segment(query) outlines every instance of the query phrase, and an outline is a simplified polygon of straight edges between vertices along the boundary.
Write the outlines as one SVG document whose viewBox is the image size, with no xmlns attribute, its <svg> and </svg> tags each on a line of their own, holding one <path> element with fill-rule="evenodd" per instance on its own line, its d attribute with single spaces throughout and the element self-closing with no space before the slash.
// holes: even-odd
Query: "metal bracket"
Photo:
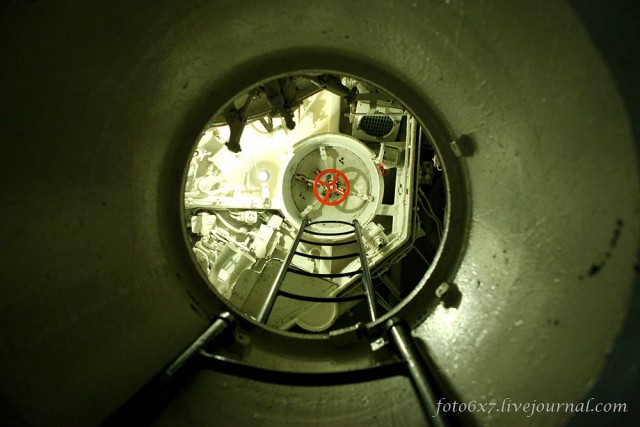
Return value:
<svg viewBox="0 0 640 427">
<path fill-rule="evenodd" d="M 237 110 L 233 104 L 223 111 L 223 115 L 230 129 L 230 134 L 229 141 L 225 144 L 229 150 L 234 153 L 239 153 L 241 150 L 240 142 L 247 120 L 247 109 L 260 89 L 256 89 L 248 94 L 248 96 L 243 105 Z"/>
<path fill-rule="evenodd" d="M 461 135 L 455 140 L 450 143 L 450 146 L 454 155 L 457 157 L 469 157 L 473 155 L 475 151 L 476 147 L 475 141 L 468 135 Z"/>
<path fill-rule="evenodd" d="M 263 87 L 269 103 L 278 114 L 282 116 L 285 121 L 286 126 L 289 130 L 293 130 L 295 128 L 296 124 L 293 118 L 292 106 L 291 99 L 288 98 L 286 94 L 287 90 L 285 90 L 289 83 L 286 77 L 265 83 Z"/>
<path fill-rule="evenodd" d="M 334 75 L 324 74 L 317 76 L 304 76 L 308 79 L 319 87 L 319 88 L 327 90 L 331 92 L 344 98 L 346 102 L 350 105 L 354 103 L 356 98 L 356 94 L 354 90 L 350 90 L 350 89 L 343 85 L 339 77 Z"/>
</svg>

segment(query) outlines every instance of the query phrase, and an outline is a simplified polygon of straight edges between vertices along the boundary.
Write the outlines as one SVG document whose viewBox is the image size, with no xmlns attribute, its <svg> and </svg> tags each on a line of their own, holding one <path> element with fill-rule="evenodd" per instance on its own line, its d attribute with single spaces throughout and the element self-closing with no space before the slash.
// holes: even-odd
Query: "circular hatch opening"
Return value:
<svg viewBox="0 0 640 427">
<path fill-rule="evenodd" d="M 446 234 L 448 199 L 445 169 L 430 133 L 402 102 L 377 85 L 360 78 L 337 73 L 314 71 L 285 75 L 257 83 L 235 97 L 209 119 L 195 143 L 187 169 L 183 193 L 186 232 L 195 263 L 214 294 L 244 316 L 281 331 L 313 333 L 328 332 L 371 320 L 371 305 L 379 317 L 391 312 L 403 301 L 414 294 L 417 285 L 423 283 Z M 372 278 L 372 298 L 367 298 L 361 253 Z M 264 310 L 278 276 L 284 276 L 266 316 Z M 354 221 L 359 225 L 360 239 L 354 231 Z"/>
</svg>

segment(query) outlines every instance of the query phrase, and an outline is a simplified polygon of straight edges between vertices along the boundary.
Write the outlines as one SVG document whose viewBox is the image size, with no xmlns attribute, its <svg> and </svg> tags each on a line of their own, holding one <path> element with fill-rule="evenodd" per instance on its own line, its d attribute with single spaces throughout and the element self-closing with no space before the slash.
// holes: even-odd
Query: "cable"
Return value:
<svg viewBox="0 0 640 427">
<path fill-rule="evenodd" d="M 432 219 L 435 223 L 438 234 L 440 241 L 442 238 L 442 231 L 440 227 L 440 223 L 437 217 L 432 212 L 432 210 L 427 208 L 421 198 L 417 198 L 420 203 L 426 215 Z"/>
<path fill-rule="evenodd" d="M 428 206 L 429 211 L 431 215 L 430 215 L 436 222 L 438 226 L 439 233 L 439 237 L 442 238 L 443 230 L 444 227 L 442 223 L 439 218 L 435 215 L 434 211 L 428 198 L 422 190 L 423 189 L 418 189 L 419 193 L 424 199 Z"/>
<path fill-rule="evenodd" d="M 423 260 L 427 265 L 429 267 L 431 264 L 426 258 L 415 245 L 414 245 L 412 249 L 416 251 L 416 252 Z"/>
</svg>

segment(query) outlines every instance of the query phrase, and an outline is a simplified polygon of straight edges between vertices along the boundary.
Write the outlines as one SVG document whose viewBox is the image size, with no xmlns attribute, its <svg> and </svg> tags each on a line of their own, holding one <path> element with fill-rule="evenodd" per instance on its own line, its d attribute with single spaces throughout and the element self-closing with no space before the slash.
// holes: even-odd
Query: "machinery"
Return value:
<svg viewBox="0 0 640 427">
<path fill-rule="evenodd" d="M 359 268 L 358 247 L 350 232 L 350 225 L 355 219 L 361 224 L 368 263 L 377 276 L 382 276 L 412 248 L 419 227 L 414 212 L 417 201 L 419 134 L 417 122 L 400 103 L 379 89 L 349 77 L 324 75 L 324 81 L 334 81 L 334 92 L 320 88 L 299 99 L 288 117 L 274 107 L 256 116 L 260 98 L 274 84 L 269 82 L 246 92 L 254 97 L 246 107 L 254 109 L 254 117 L 241 129 L 240 150 L 230 150 L 228 143 L 233 137 L 231 124 L 218 122 L 215 118 L 206 126 L 196 146 L 186 179 L 184 204 L 195 256 L 213 289 L 243 312 L 255 317 L 263 301 L 268 284 L 274 281 L 283 258 L 290 252 L 303 218 L 313 222 L 295 252 L 292 263 L 297 271 L 284 277 L 283 291 L 310 297 L 338 297 L 356 293 L 361 275 L 348 275 Z M 327 329 L 355 303 L 320 304 L 281 298 L 268 322 L 279 329 L 288 329 L 295 325 L 314 332 Z M 294 76 L 285 80 L 286 84 L 304 86 L 302 77 Z M 242 96 L 234 105 L 245 104 L 247 96 Z M 285 85 L 282 93 L 297 92 Z"/>
</svg>

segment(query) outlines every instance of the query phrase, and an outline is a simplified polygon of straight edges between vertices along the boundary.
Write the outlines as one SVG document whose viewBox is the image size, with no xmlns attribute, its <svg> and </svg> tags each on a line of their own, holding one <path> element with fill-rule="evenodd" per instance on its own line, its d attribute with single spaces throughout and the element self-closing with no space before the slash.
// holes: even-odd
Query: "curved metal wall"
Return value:
<svg viewBox="0 0 640 427">
<path fill-rule="evenodd" d="M 422 119 L 433 111 L 448 125 L 443 135 L 469 135 L 477 146 L 473 155 L 457 159 L 444 144 L 441 148 L 467 187 L 462 211 L 453 212 L 447 228 L 459 241 L 443 254 L 441 267 L 428 284 L 447 279 L 458 286 L 463 296 L 458 308 L 425 308 L 419 295 L 403 309 L 453 395 L 462 400 L 578 401 L 593 384 L 626 314 L 638 251 L 638 181 L 636 156 L 625 112 L 610 76 L 579 20 L 565 4 L 416 1 L 376 1 L 365 7 L 355 2 L 175 2 L 167 0 L 153 3 L 12 2 L 2 6 L 0 32 L 0 139 L 3 143 L 2 168 L 3 219 L 0 224 L 3 247 L 0 359 L 0 411 L 10 425 L 96 425 L 193 340 L 223 305 L 212 299 L 191 261 L 180 230 L 180 182 L 192 142 L 212 112 L 249 83 L 290 68 L 340 67 L 371 79 L 397 93 Z M 381 425 L 416 408 L 403 381 L 395 379 L 362 387 L 328 390 L 323 406 L 308 405 L 316 390 L 261 386 L 259 396 L 233 379 L 203 373 L 184 391 L 202 397 L 178 400 L 158 422 L 169 421 L 176 407 L 194 417 L 205 416 L 206 390 L 228 388 L 229 419 L 215 419 L 219 423 L 307 423 L 298 414 L 323 410 L 325 419 Z M 365 343 L 338 349 L 325 338 L 310 340 L 273 334 L 244 321 L 239 330 L 247 339 L 229 351 L 243 361 L 265 367 L 322 372 L 369 366 L 392 356 L 384 349 L 372 356 Z M 568 415 L 550 413 L 528 418 L 512 413 L 499 416 L 478 413 L 465 420 L 494 425 L 561 423 Z M 394 396 L 388 408 L 378 411 L 378 399 L 384 393 Z M 407 415 L 406 424 L 421 422 Z"/>
</svg>

